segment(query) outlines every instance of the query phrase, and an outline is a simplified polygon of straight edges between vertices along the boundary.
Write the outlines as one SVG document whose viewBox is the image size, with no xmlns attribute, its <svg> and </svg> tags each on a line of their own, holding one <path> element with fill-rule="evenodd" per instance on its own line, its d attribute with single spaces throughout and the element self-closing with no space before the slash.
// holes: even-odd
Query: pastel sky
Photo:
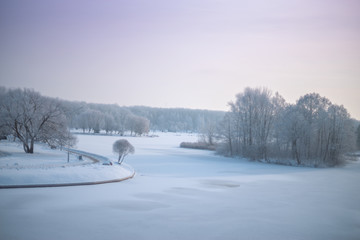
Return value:
<svg viewBox="0 0 360 240">
<path fill-rule="evenodd" d="M 11 88 L 18 87 L 32 88 L 47 96 L 98 103 L 117 103 L 121 105 L 141 105 L 159 107 L 178 107 L 220 110 L 228 110 L 227 103 L 246 87 L 265 87 L 278 92 L 289 102 L 294 103 L 301 96 L 307 93 L 316 92 L 337 104 L 343 104 L 354 118 L 360 119 L 360 0 L 248 0 L 187 0 L 183 1 L 167 0 L 100 0 L 96 1 L 86 0 L 1 0 L 0 5 L 0 85 Z"/>
</svg>

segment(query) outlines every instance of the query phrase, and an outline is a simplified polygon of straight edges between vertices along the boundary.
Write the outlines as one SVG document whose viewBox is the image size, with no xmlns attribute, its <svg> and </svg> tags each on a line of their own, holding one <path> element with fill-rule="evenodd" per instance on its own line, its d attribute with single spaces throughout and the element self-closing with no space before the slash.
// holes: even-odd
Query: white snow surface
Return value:
<svg viewBox="0 0 360 240">
<path fill-rule="evenodd" d="M 70 154 L 69 162 L 67 162 L 68 155 L 66 151 L 52 150 L 45 146 L 37 144 L 35 147 L 35 154 L 25 154 L 20 144 L 12 142 L 0 142 L 0 186 L 23 185 L 50 184 L 58 184 L 77 183 L 103 181 L 124 178 L 132 175 L 133 170 L 116 164 L 109 166 L 102 165 L 102 162 L 95 162 L 85 157 L 79 160 L 78 155 Z"/>
<path fill-rule="evenodd" d="M 124 160 L 138 172 L 134 178 L 123 182 L 99 185 L 54 188 L 16 189 L 0 189 L 0 239 L 110 239 L 236 239 L 360 239 L 360 166 L 359 161 L 350 162 L 342 167 L 321 169 L 272 165 L 244 160 L 221 157 L 209 151 L 182 149 L 178 147 L 181 141 L 194 141 L 198 138 L 194 135 L 166 133 L 154 138 L 126 138 L 135 146 L 135 153 Z M 78 135 L 78 149 L 113 158 L 112 143 L 121 137 Z"/>
</svg>

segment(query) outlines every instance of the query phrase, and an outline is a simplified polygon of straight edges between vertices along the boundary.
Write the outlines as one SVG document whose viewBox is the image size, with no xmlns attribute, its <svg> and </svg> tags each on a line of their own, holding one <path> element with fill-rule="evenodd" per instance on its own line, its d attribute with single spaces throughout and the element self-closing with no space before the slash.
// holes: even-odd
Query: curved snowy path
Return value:
<svg viewBox="0 0 360 240">
<path fill-rule="evenodd" d="M 354 162 L 344 167 L 329 169 L 315 169 L 270 165 L 214 156 L 211 152 L 177 148 L 180 142 L 195 139 L 190 136 L 176 136 L 172 134 L 166 134 L 156 138 L 127 138 L 136 147 L 135 155 L 131 155 L 124 160 L 136 169 L 137 175 L 132 180 L 113 184 L 64 188 L 30 189 L 0 189 L 0 239 L 183 239 L 357 239 L 360 234 L 360 163 Z M 79 135 L 79 149 L 111 157 L 111 145 L 119 137 L 108 137 Z"/>
<path fill-rule="evenodd" d="M 84 167 L 88 167 L 91 163 L 85 163 L 81 165 L 84 168 L 74 168 L 74 165 L 70 169 L 65 165 L 60 165 L 60 170 L 56 169 L 56 165 L 50 166 L 47 165 L 47 169 L 36 168 L 29 172 L 24 172 L 22 168 L 17 169 L 15 168 L 4 169 L 0 176 L 0 183 L 5 180 L 6 184 L 4 185 L 0 184 L 0 189 L 29 188 L 67 187 L 104 184 L 120 182 L 133 178 L 135 175 L 135 170 L 127 164 L 117 165 L 113 165 L 110 167 L 101 166 L 101 167 L 94 165 L 90 168 L 85 169 Z M 66 149 L 71 153 L 80 155 L 91 160 L 93 164 L 109 163 L 111 160 L 98 155 L 86 152 L 72 149 Z"/>
<path fill-rule="evenodd" d="M 9 188 L 27 188 L 50 187 L 59 187 L 101 184 L 119 182 L 132 178 L 135 174 L 135 170 L 126 164 L 120 165 L 116 164 L 109 166 L 110 159 L 93 153 L 72 149 L 66 149 L 66 151 L 58 151 L 54 152 L 50 155 L 44 152 L 35 156 L 27 156 L 16 154 L 9 154 L 10 158 L 6 159 L 1 158 L 2 162 L 0 169 L 0 189 Z M 84 157 L 85 161 L 79 161 L 63 162 L 65 159 L 59 162 L 55 160 L 60 156 L 65 157 L 68 151 L 73 155 L 80 155 Z M 15 144 L 6 144 L 4 148 L 8 147 Z M 19 165 L 18 160 L 21 160 Z"/>
</svg>

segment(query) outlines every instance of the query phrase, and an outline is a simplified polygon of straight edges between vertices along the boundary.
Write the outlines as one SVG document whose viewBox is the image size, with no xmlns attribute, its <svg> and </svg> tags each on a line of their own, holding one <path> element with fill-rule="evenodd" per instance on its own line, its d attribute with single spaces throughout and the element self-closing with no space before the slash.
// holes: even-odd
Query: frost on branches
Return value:
<svg viewBox="0 0 360 240">
<path fill-rule="evenodd" d="M 315 93 L 307 94 L 299 99 L 296 104 L 289 104 L 278 94 L 273 95 L 270 90 L 263 88 L 246 88 L 244 92 L 238 94 L 235 101 L 230 103 L 231 110 L 226 115 L 219 128 L 219 133 L 222 140 L 222 146 L 219 150 L 224 154 L 245 157 L 255 160 L 263 160 L 267 162 L 275 160 L 282 164 L 314 166 L 333 166 L 341 163 L 343 153 L 354 149 L 356 140 L 354 125 L 347 110 L 342 106 L 334 105 L 326 98 Z"/>
<path fill-rule="evenodd" d="M 41 96 L 39 93 L 28 89 L 21 89 L 7 90 L 2 88 L 0 92 L 0 127 L 1 131 L 14 136 L 22 142 L 23 148 L 26 153 L 34 153 L 34 143 L 38 141 L 46 143 L 53 147 L 71 146 L 75 143 L 75 139 L 70 133 L 67 127 L 66 111 L 59 100 Z"/>
<path fill-rule="evenodd" d="M 135 150 L 133 146 L 125 139 L 121 139 L 114 142 L 113 147 L 113 152 L 118 154 L 118 163 L 121 164 L 126 156 L 129 154 L 134 154 Z"/>
</svg>

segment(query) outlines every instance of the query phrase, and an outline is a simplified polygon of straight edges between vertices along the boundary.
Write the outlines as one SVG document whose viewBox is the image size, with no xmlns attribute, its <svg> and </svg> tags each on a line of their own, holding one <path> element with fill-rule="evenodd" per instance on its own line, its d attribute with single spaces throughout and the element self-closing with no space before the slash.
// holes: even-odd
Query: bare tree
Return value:
<svg viewBox="0 0 360 240">
<path fill-rule="evenodd" d="M 244 92 L 237 95 L 235 102 L 230 103 L 231 110 L 233 118 L 236 135 L 233 142 L 237 145 L 237 149 L 241 152 L 241 154 L 252 159 L 258 159 L 262 158 L 267 160 L 268 156 L 268 144 L 276 113 L 276 99 L 272 95 L 271 91 L 265 88 L 255 88 L 257 89 L 246 88 Z"/>
<path fill-rule="evenodd" d="M 122 139 L 115 141 L 113 145 L 113 152 L 119 154 L 118 161 L 119 164 L 121 164 L 126 156 L 129 154 L 133 154 L 135 151 L 134 147 L 125 139 Z"/>
<path fill-rule="evenodd" d="M 12 134 L 22 142 L 24 151 L 27 153 L 34 153 L 34 144 L 36 141 L 40 141 L 53 144 L 51 146 L 63 145 L 65 141 L 69 144 L 74 143 L 74 139 L 69 133 L 67 129 L 67 121 L 64 108 L 59 100 L 41 96 L 40 94 L 32 90 L 26 89 L 25 90 L 17 89 L 13 90 L 9 90 L 2 94 L 0 106 L 0 111 L 2 119 L 1 124 L 1 128 L 4 128 L 12 132 Z"/>
</svg>

